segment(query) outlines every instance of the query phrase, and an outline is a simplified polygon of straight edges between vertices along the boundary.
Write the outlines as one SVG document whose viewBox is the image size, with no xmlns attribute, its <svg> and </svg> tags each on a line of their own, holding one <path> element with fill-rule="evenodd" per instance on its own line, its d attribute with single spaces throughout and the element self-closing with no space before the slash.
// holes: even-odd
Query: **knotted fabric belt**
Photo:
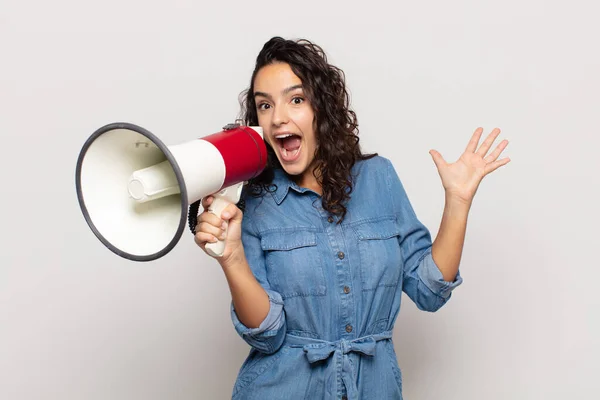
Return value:
<svg viewBox="0 0 600 400">
<path fill-rule="evenodd" d="M 335 371 L 337 363 L 334 362 L 330 363 L 329 368 L 334 369 L 336 375 L 341 373 L 341 379 L 346 389 L 348 400 L 358 400 L 358 391 L 355 380 L 355 373 L 354 368 L 350 361 L 348 354 L 352 352 L 368 356 L 374 356 L 377 342 L 383 340 L 388 340 L 392 338 L 392 330 L 380 333 L 366 336 L 350 340 L 343 339 L 332 342 L 287 334 L 285 339 L 284 346 L 299 348 L 303 349 L 310 364 L 320 361 L 325 360 L 332 356 L 341 358 L 341 370 Z M 341 388 L 338 387 L 340 376 L 336 376 L 337 379 L 328 380 L 337 387 L 325 389 L 324 397 L 328 391 L 331 395 L 336 396 Z"/>
</svg>

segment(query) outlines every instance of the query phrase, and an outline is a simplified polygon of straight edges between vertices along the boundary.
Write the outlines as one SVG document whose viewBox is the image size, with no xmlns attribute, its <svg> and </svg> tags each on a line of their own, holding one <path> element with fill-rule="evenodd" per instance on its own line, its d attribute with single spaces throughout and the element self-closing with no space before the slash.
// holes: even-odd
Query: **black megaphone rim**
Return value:
<svg viewBox="0 0 600 400">
<path fill-rule="evenodd" d="M 156 136 L 147 130 L 135 124 L 122 122 L 118 122 L 105 125 L 94 132 L 87 140 L 84 144 L 81 150 L 77 161 L 76 172 L 76 188 L 78 200 L 81 210 L 88 225 L 98 239 L 109 249 L 116 254 L 129 260 L 142 262 L 155 260 L 162 257 L 168 253 L 176 246 L 180 239 L 186 226 L 187 220 L 188 203 L 187 198 L 187 190 L 182 173 L 174 157 L 165 144 Z M 82 192 L 81 181 L 81 172 L 86 153 L 95 140 L 106 132 L 119 129 L 126 129 L 134 131 L 143 135 L 153 142 L 163 153 L 171 165 L 176 176 L 180 188 L 181 206 L 181 215 L 177 231 L 167 246 L 161 250 L 153 254 L 147 255 L 137 255 L 126 252 L 116 247 L 111 243 L 102 235 L 93 222 L 85 203 Z"/>
</svg>

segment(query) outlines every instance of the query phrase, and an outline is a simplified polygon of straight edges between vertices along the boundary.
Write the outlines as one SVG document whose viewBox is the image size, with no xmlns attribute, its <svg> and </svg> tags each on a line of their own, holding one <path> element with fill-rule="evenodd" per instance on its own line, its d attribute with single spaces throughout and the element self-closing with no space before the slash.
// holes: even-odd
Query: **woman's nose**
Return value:
<svg viewBox="0 0 600 400">
<path fill-rule="evenodd" d="M 287 123 L 289 119 L 286 108 L 283 106 L 277 106 L 279 107 L 275 107 L 273 115 L 273 124 L 278 126 Z"/>
</svg>

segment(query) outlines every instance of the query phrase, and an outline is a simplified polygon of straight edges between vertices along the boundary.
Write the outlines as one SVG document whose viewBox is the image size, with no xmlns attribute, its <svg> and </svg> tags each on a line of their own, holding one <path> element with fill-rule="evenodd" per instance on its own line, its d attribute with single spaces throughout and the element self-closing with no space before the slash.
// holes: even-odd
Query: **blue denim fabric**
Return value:
<svg viewBox="0 0 600 400">
<path fill-rule="evenodd" d="M 348 212 L 343 222 L 338 224 L 322 209 L 319 195 L 290 181 L 282 170 L 277 170 L 274 182 L 278 189 L 259 198 L 245 196 L 246 206 L 242 227 L 245 252 L 254 275 L 267 292 L 270 300 L 270 312 L 258 328 L 249 329 L 240 322 L 232 305 L 231 316 L 236 330 L 251 347 L 250 353 L 240 370 L 233 391 L 233 399 L 382 399 L 402 399 L 402 379 L 391 337 L 393 328 L 400 308 L 402 290 L 422 310 L 433 312 L 443 306 L 451 296 L 451 291 L 463 282 L 459 273 L 454 282 L 446 282 L 432 259 L 430 233 L 418 220 L 401 183 L 390 161 L 378 156 L 369 160 L 359 162 L 353 167 L 354 190 L 347 206 Z"/>
</svg>

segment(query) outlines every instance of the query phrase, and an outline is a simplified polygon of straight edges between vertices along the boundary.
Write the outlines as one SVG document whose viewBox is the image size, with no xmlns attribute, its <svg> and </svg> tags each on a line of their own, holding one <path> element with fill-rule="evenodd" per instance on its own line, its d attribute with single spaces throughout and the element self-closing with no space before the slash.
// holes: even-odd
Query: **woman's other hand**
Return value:
<svg viewBox="0 0 600 400">
<path fill-rule="evenodd" d="M 469 142 L 464 152 L 456 162 L 452 163 L 447 163 L 439 152 L 431 149 L 430 153 L 437 168 L 442 181 L 443 186 L 446 192 L 446 197 L 470 205 L 478 188 L 480 183 L 484 177 L 510 161 L 508 157 L 498 159 L 508 144 L 507 140 L 501 141 L 492 152 L 488 153 L 492 145 L 500 133 L 500 129 L 496 128 L 490 133 L 482 144 L 477 149 L 483 130 L 481 127 L 476 129 Z"/>
</svg>

